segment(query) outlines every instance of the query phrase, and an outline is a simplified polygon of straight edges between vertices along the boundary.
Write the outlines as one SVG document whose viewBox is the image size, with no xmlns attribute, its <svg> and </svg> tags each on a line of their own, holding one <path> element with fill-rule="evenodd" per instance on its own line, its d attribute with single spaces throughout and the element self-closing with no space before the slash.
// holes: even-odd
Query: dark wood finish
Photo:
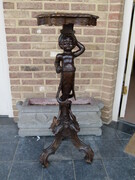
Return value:
<svg viewBox="0 0 135 180">
<path fill-rule="evenodd" d="M 60 83 L 58 89 L 56 96 L 56 98 L 59 104 L 59 112 L 58 117 L 54 117 L 53 121 L 50 128 L 51 128 L 55 136 L 55 140 L 53 142 L 48 148 L 44 149 L 42 155 L 41 153 L 40 160 L 41 164 L 45 167 L 47 167 L 49 163 L 48 160 L 49 155 L 53 154 L 56 151 L 60 144 L 63 138 L 68 137 L 72 140 L 73 144 L 80 150 L 82 150 L 85 154 L 85 159 L 87 163 L 91 163 L 93 159 L 94 153 L 91 148 L 91 147 L 82 142 L 78 137 L 77 133 L 80 131 L 79 125 L 74 114 L 73 114 L 71 110 L 71 106 L 72 102 L 69 99 L 73 97 L 76 99 L 74 88 L 75 77 L 75 73 L 76 69 L 74 65 L 74 61 L 76 57 L 80 56 L 85 50 L 85 49 L 84 45 L 77 41 L 77 40 L 74 34 L 75 32 L 73 29 L 74 24 L 83 25 L 96 25 L 97 16 L 95 16 L 87 14 L 70 14 L 58 13 L 54 13 L 52 14 L 45 14 L 37 16 L 38 24 L 39 25 L 47 24 L 50 25 L 63 25 L 59 39 L 59 45 L 60 47 L 63 51 L 63 53 L 57 54 L 55 62 L 56 73 L 60 73 L 61 75 Z M 78 49 L 77 51 L 73 51 L 73 50 L 76 46 Z"/>
<path fill-rule="evenodd" d="M 39 25 L 46 25 L 53 26 L 51 25 L 60 26 L 64 24 L 74 24 L 84 26 L 88 25 L 89 26 L 96 26 L 97 19 L 100 17 L 93 15 L 89 14 L 73 13 L 43 13 L 45 14 L 41 14 L 36 17 L 37 19 L 38 26 Z"/>
</svg>

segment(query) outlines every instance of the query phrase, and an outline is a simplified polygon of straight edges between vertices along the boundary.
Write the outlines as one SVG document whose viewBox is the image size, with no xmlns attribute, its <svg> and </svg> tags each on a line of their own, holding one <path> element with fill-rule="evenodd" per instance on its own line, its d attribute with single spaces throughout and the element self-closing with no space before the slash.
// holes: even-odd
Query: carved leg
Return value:
<svg viewBox="0 0 135 180">
<path fill-rule="evenodd" d="M 80 140 L 76 132 L 71 130 L 71 139 L 74 145 L 81 151 L 81 150 L 84 151 L 85 155 L 86 154 L 84 158 L 87 163 L 91 163 L 93 159 L 94 155 L 94 153 L 90 146 L 88 145 L 87 145 Z"/>
<path fill-rule="evenodd" d="M 55 152 L 58 148 L 62 140 L 62 135 L 63 134 L 59 133 L 55 136 L 55 139 L 51 145 L 50 146 L 43 150 L 43 152 L 40 156 L 40 162 L 45 168 L 48 167 L 49 163 L 48 158 L 50 155 L 55 153 Z"/>
</svg>

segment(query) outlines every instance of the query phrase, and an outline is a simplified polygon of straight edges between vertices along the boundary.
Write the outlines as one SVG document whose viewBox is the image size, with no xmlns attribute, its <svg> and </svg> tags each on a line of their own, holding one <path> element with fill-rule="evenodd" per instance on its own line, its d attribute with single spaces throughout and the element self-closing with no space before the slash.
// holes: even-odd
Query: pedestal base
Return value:
<svg viewBox="0 0 135 180">
<path fill-rule="evenodd" d="M 85 160 L 87 163 L 91 163 L 93 159 L 94 155 L 94 153 L 90 147 L 81 141 L 78 137 L 77 132 L 81 131 L 80 130 L 78 122 L 77 123 L 76 118 L 74 115 L 71 110 L 71 101 L 68 100 L 64 102 L 60 102 L 59 107 L 59 113 L 58 118 L 56 117 L 54 117 L 53 121 L 50 128 L 52 129 L 52 131 L 55 135 L 55 139 L 51 145 L 47 148 L 43 150 L 43 152 L 40 157 L 40 161 L 41 163 L 44 167 L 48 167 L 49 161 L 48 163 L 48 159 L 49 155 L 54 154 L 57 149 L 59 146 L 63 138 L 68 137 L 70 137 L 74 145 L 75 146 L 80 150 L 84 151 L 85 155 Z"/>
<path fill-rule="evenodd" d="M 87 145 L 80 140 L 77 134 L 77 133 L 72 130 L 68 130 L 70 131 L 70 137 L 75 147 L 76 146 L 79 150 L 80 151 L 84 151 L 85 155 L 86 154 L 84 158 L 87 163 L 91 163 L 93 159 L 94 155 L 94 153 L 92 149 L 91 149 L 89 145 Z M 49 163 L 48 158 L 50 155 L 55 153 L 55 152 L 58 148 L 61 142 L 63 137 L 62 132 L 61 132 L 56 135 L 54 140 L 52 144 L 47 148 L 43 150 L 43 152 L 40 157 L 40 162 L 43 166 L 44 167 L 48 167 Z"/>
</svg>

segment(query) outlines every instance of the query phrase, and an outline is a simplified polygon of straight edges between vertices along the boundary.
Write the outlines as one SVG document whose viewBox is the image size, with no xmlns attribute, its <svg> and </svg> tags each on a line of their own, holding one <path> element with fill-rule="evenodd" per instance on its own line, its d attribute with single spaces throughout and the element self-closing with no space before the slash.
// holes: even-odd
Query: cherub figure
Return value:
<svg viewBox="0 0 135 180">
<path fill-rule="evenodd" d="M 75 95 L 74 86 L 75 73 L 76 69 L 74 65 L 74 58 L 78 57 L 80 55 L 85 51 L 85 47 L 79 42 L 77 40 L 73 33 L 69 34 L 61 34 L 59 38 L 59 45 L 62 50 L 63 48 L 63 53 L 59 54 L 57 54 L 55 62 L 55 66 L 56 70 L 57 73 L 61 73 L 61 79 L 56 97 L 58 99 L 56 100 L 64 101 L 68 99 L 73 97 L 76 99 Z M 74 52 L 71 51 L 77 46 L 78 48 L 78 50 Z M 62 93 L 62 95 L 59 99 L 59 95 L 61 91 Z"/>
</svg>

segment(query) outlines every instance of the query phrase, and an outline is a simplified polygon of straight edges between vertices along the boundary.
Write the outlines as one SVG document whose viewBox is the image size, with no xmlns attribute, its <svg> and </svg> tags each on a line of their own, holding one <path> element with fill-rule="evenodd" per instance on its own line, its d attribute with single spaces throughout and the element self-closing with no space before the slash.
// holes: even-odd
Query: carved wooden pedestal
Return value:
<svg viewBox="0 0 135 180">
<path fill-rule="evenodd" d="M 57 73 L 61 73 L 61 78 L 58 90 L 56 96 L 56 98 L 59 104 L 59 112 L 58 117 L 54 117 L 53 121 L 51 125 L 52 132 L 55 134 L 55 139 L 53 143 L 47 148 L 43 150 L 43 152 L 40 157 L 40 161 L 43 166 L 46 167 L 48 166 L 48 157 L 56 151 L 60 144 L 63 138 L 67 137 L 71 138 L 72 141 L 75 146 L 80 150 L 84 151 L 86 155 L 85 154 L 85 159 L 87 163 L 91 163 L 93 159 L 94 153 L 90 147 L 81 141 L 78 137 L 77 132 L 79 132 L 80 128 L 75 116 L 72 112 L 71 110 L 71 106 L 72 102 L 69 99 L 73 97 L 76 99 L 74 88 L 75 74 L 76 69 L 74 65 L 74 59 L 80 55 L 85 51 L 85 47 L 79 42 L 77 40 L 74 34 L 75 32 L 73 29 L 74 24 L 83 25 L 91 25 L 95 26 L 96 24 L 97 16 L 95 16 L 87 14 L 65 14 L 55 13 L 53 14 L 46 14 L 40 15 L 37 17 L 38 23 L 38 25 L 48 24 L 49 25 L 63 25 L 59 39 L 59 45 L 60 47 L 63 51 L 63 53 L 59 54 L 56 56 L 55 65 L 56 71 Z M 79 47 L 77 51 L 73 52 L 72 51 L 75 47 Z"/>
<path fill-rule="evenodd" d="M 58 118 L 54 117 L 51 127 L 52 130 L 55 135 L 55 139 L 51 145 L 46 149 L 44 149 L 42 155 L 41 153 L 40 161 L 46 168 L 48 165 L 48 156 L 54 153 L 55 153 L 61 142 L 64 137 L 70 137 L 74 145 L 80 150 L 84 151 L 86 155 L 85 158 L 86 162 L 91 163 L 93 158 L 94 154 L 91 148 L 87 145 L 82 142 L 78 137 L 77 132 L 80 130 L 78 122 L 77 123 L 76 118 L 73 114 L 71 110 L 71 102 L 72 101 L 68 100 L 67 101 L 63 103 L 63 102 L 59 104 L 59 114 Z"/>
</svg>

